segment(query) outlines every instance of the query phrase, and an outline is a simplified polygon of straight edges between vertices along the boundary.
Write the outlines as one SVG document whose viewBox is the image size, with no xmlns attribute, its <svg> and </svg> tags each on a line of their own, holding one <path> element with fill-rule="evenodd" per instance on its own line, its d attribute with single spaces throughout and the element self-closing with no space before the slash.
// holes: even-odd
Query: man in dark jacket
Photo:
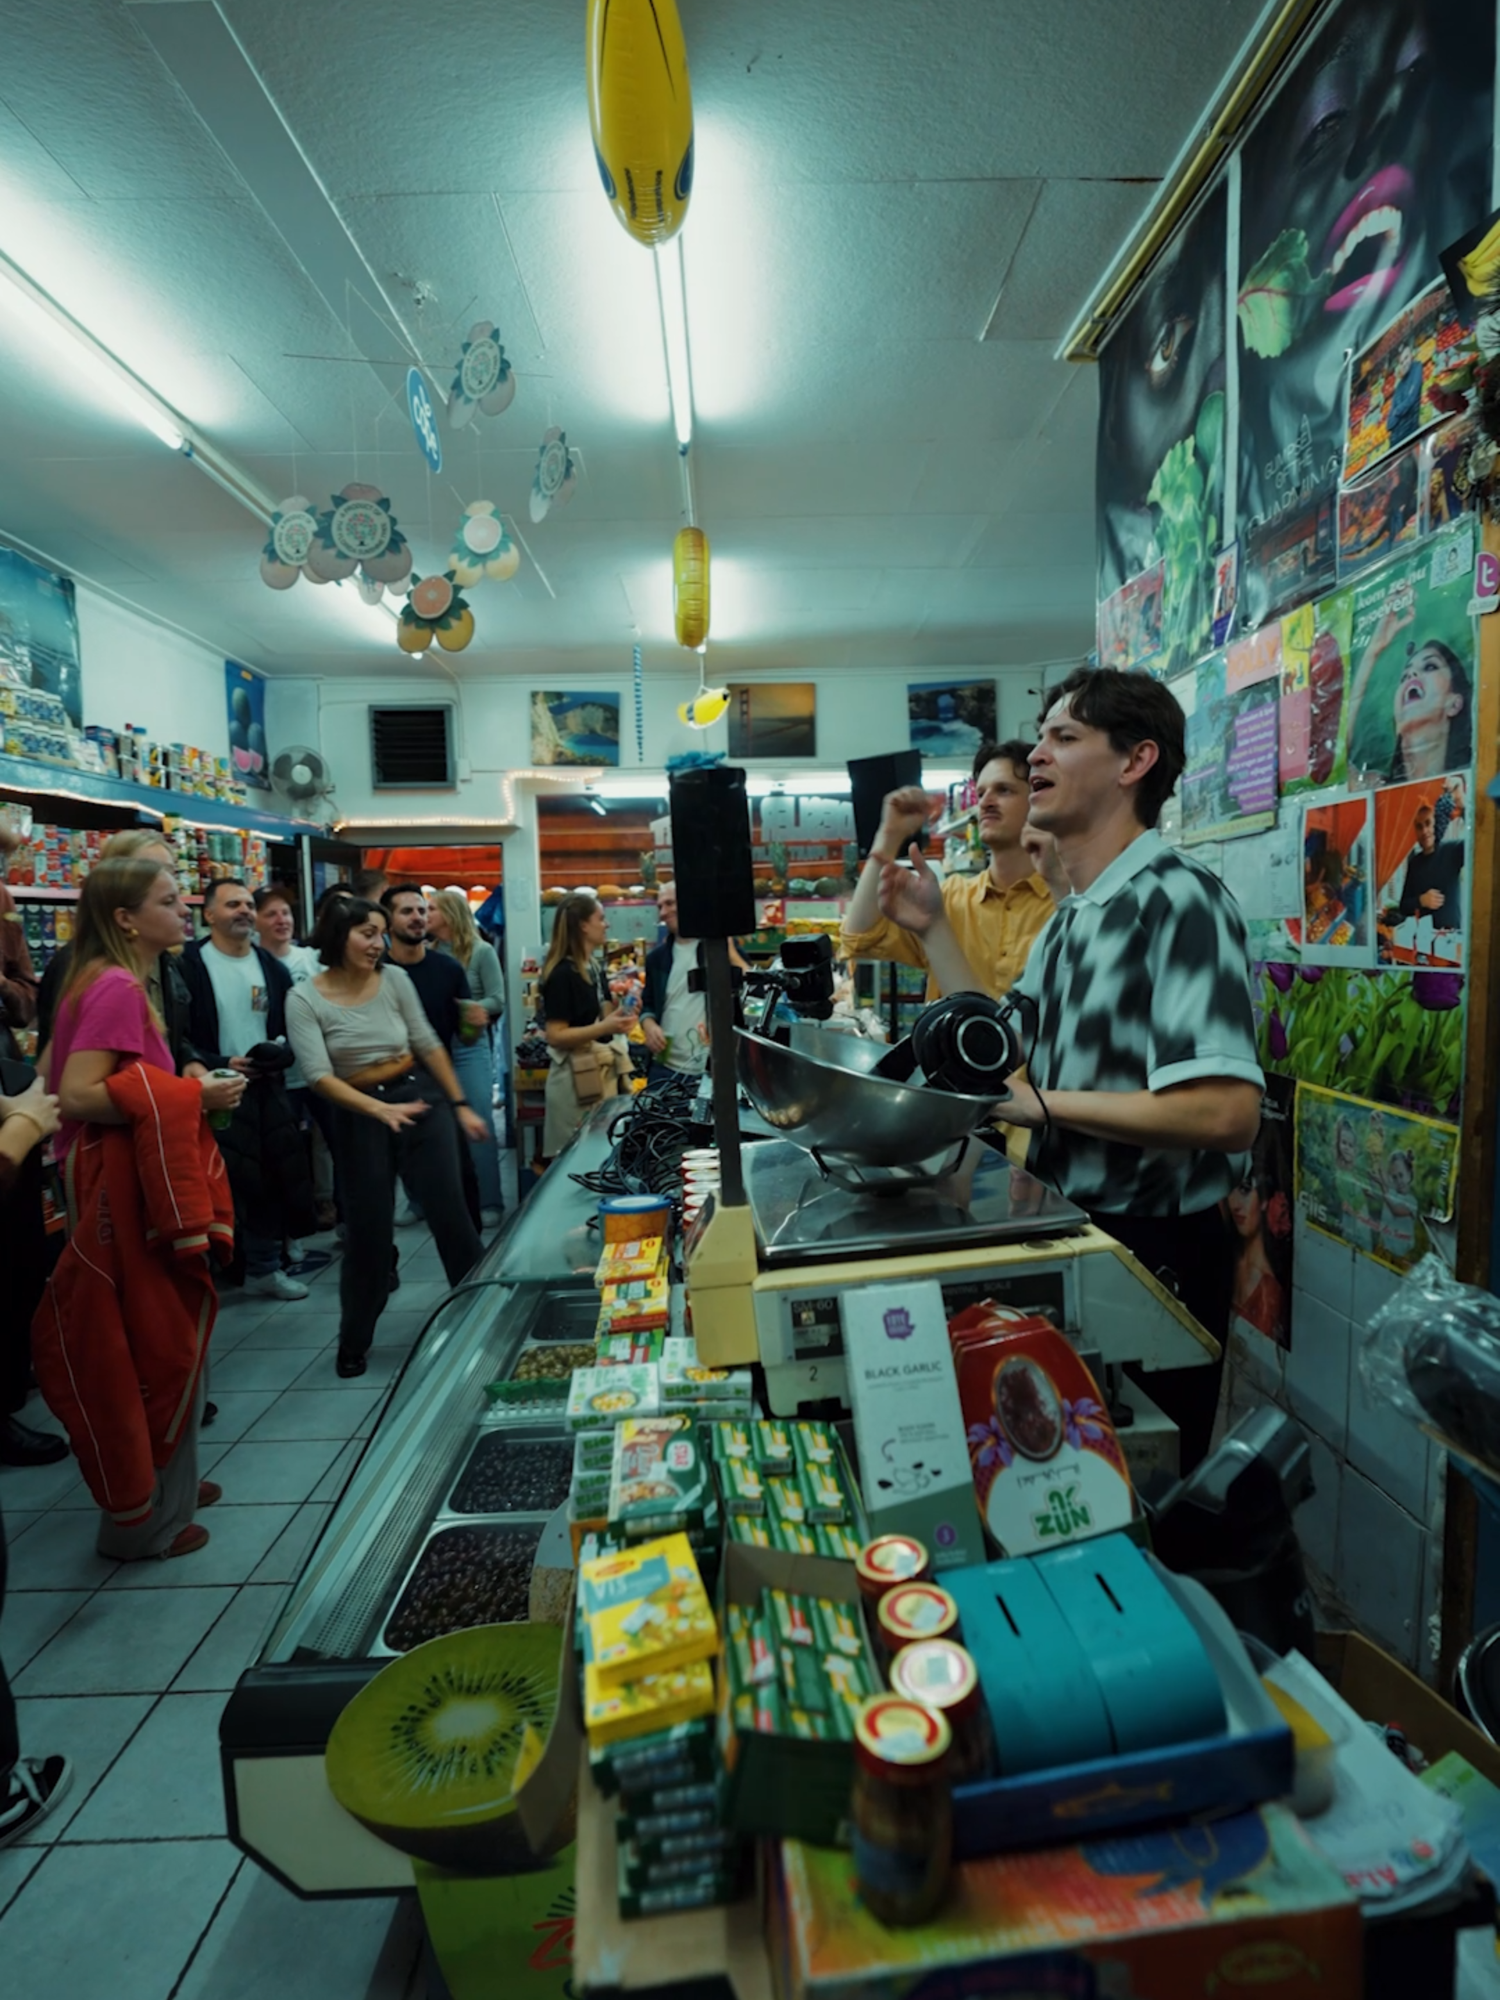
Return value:
<svg viewBox="0 0 1500 2000">
<path fill-rule="evenodd" d="M 203 913 L 208 935 L 186 947 L 181 968 L 190 998 L 189 1038 L 200 1059 L 212 1069 L 231 1068 L 246 1075 L 250 1083 L 228 1123 L 217 1135 L 229 1174 L 248 1289 L 284 1300 L 306 1298 L 308 1288 L 282 1268 L 283 1242 L 314 1228 L 312 1188 L 305 1153 L 283 1082 L 284 1063 L 250 1057 L 267 1043 L 285 1044 L 285 1003 L 292 984 L 287 968 L 257 943 L 253 897 L 242 880 L 212 882 L 205 896 Z"/>
<path fill-rule="evenodd" d="M 391 961 L 403 968 L 412 981 L 430 1023 L 450 1054 L 461 1028 L 462 1009 L 469 999 L 468 976 L 457 959 L 431 949 L 427 941 L 428 909 L 425 893 L 417 884 L 389 886 L 379 898 L 388 918 L 387 945 Z M 461 1176 L 466 1206 L 476 1229 L 484 1230 L 478 1185 L 469 1144 L 465 1142 L 459 1144 Z M 419 1212 L 408 1196 L 406 1209 L 397 1213 L 398 1224 L 419 1219 Z"/>
</svg>

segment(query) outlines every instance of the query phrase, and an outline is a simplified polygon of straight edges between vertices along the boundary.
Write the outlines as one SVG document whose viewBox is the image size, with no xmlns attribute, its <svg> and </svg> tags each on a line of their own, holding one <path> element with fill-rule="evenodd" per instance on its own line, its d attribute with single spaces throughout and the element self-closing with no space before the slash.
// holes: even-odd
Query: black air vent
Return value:
<svg viewBox="0 0 1500 2000">
<path fill-rule="evenodd" d="M 372 784 L 375 789 L 454 787 L 451 704 L 369 708 L 371 732 Z"/>
</svg>

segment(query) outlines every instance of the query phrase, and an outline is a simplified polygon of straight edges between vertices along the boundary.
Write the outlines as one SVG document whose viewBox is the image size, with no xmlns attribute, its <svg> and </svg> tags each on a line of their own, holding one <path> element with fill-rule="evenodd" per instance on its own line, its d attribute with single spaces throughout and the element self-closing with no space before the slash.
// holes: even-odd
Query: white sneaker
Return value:
<svg viewBox="0 0 1500 2000">
<path fill-rule="evenodd" d="M 309 1288 L 281 1269 L 268 1274 L 247 1278 L 245 1288 L 247 1292 L 270 1296 L 285 1301 L 301 1300 L 308 1296 Z"/>
<path fill-rule="evenodd" d="M 295 1265 L 303 1262 L 307 1254 L 306 1246 L 301 1240 L 288 1239 L 285 1252 L 288 1265 Z"/>
<path fill-rule="evenodd" d="M 483 1228 L 495 1228 L 504 1220 L 505 1212 L 503 1208 L 496 1207 L 482 1209 L 481 1214 L 481 1221 Z"/>
<path fill-rule="evenodd" d="M 417 1225 L 422 1220 L 409 1201 L 404 1196 L 399 1202 L 394 1217 L 394 1226 L 399 1228 Z"/>
</svg>

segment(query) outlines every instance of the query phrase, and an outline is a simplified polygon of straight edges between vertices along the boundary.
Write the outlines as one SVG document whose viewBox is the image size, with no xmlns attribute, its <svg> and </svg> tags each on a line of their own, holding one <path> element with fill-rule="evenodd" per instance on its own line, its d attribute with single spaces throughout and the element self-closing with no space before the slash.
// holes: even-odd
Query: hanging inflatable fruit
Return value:
<svg viewBox="0 0 1500 2000">
<path fill-rule="evenodd" d="M 677 532 L 673 550 L 673 592 L 675 633 L 680 646 L 697 650 L 707 642 L 710 622 L 710 550 L 707 536 L 697 526 L 687 526 Z"/>
<path fill-rule="evenodd" d="M 420 653 L 435 641 L 444 651 L 459 652 L 466 648 L 474 637 L 475 625 L 473 614 L 457 590 L 453 573 L 449 572 L 415 580 L 399 616 L 397 631 L 398 644 L 405 652 Z"/>
<path fill-rule="evenodd" d="M 589 0 L 586 33 L 589 114 L 597 163 L 607 197 L 626 232 L 649 248 L 668 242 L 681 227 L 687 212 L 693 177 L 693 118 L 684 40 L 675 0 Z"/>
</svg>

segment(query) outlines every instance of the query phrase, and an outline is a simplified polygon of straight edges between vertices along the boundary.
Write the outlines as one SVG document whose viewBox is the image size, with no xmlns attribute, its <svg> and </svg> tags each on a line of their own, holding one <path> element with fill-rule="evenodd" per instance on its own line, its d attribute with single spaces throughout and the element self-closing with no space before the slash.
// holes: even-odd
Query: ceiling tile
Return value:
<svg viewBox="0 0 1500 2000">
<path fill-rule="evenodd" d="M 1128 236 L 1156 186 L 1108 180 L 1052 180 L 1045 183 L 1018 250 L 1008 268 L 984 336 L 987 340 L 1010 339 L 1060 341 L 1123 240 Z"/>
</svg>

